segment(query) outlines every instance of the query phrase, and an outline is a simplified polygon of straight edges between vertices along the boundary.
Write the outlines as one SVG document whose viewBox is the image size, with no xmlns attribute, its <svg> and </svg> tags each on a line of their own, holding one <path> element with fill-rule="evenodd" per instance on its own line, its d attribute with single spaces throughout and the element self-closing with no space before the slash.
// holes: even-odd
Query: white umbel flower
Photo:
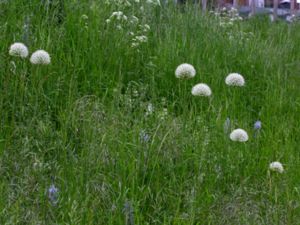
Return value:
<svg viewBox="0 0 300 225">
<path fill-rule="evenodd" d="M 160 0 L 146 0 L 146 3 L 149 4 L 156 5 L 160 6 L 161 5 Z"/>
<path fill-rule="evenodd" d="M 212 92 L 209 86 L 208 85 L 203 83 L 200 83 L 196 85 L 192 88 L 191 94 L 192 92 L 192 95 L 197 96 L 209 96 L 213 93 Z"/>
<path fill-rule="evenodd" d="M 194 67 L 190 64 L 185 63 L 180 65 L 176 68 L 175 75 L 178 78 L 188 78 L 186 79 L 192 78 L 196 75 L 196 71 Z"/>
<path fill-rule="evenodd" d="M 269 168 L 271 171 L 280 172 L 278 173 L 283 173 L 284 171 L 283 165 L 279 162 L 273 162 L 271 163 L 270 163 Z"/>
<path fill-rule="evenodd" d="M 9 50 L 9 54 L 13 56 L 17 56 L 22 58 L 26 58 L 28 55 L 29 54 L 28 49 L 23 43 L 17 43 L 19 42 L 15 43 L 11 45 Z"/>
<path fill-rule="evenodd" d="M 30 62 L 33 64 L 41 64 L 45 65 L 50 64 L 51 60 L 50 56 L 49 55 L 46 51 L 42 50 L 38 50 L 36 51 L 31 55 Z"/>
<path fill-rule="evenodd" d="M 118 12 L 113 12 L 111 16 L 110 15 L 110 20 L 112 18 L 116 18 L 118 20 L 123 20 L 127 21 L 128 18 L 127 17 L 122 11 L 116 11 Z"/>
<path fill-rule="evenodd" d="M 248 141 L 249 138 L 247 132 L 245 130 L 241 129 L 236 129 L 232 131 L 230 135 L 230 139 L 233 141 L 240 142 L 244 142 Z"/>
<path fill-rule="evenodd" d="M 226 77 L 225 82 L 226 84 L 230 86 L 244 86 L 245 82 L 244 77 L 241 75 L 237 73 L 231 73 Z"/>
</svg>

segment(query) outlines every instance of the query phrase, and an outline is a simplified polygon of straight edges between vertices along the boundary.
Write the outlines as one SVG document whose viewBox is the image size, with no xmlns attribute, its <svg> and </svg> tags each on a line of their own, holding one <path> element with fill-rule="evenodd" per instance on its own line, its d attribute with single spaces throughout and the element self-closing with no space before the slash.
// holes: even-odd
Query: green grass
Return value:
<svg viewBox="0 0 300 225">
<path fill-rule="evenodd" d="M 128 224 L 126 216 L 130 210 L 136 224 L 298 224 L 300 220 L 300 155 L 299 150 L 300 136 L 300 30 L 299 24 L 272 23 L 266 18 L 255 18 L 235 23 L 230 27 L 221 27 L 218 19 L 210 15 L 201 15 L 200 10 L 190 7 L 183 10 L 172 7 L 145 6 L 142 12 L 138 4 L 128 7 L 105 4 L 101 1 L 65 1 L 64 9 L 57 5 L 50 7 L 37 0 L 13 0 L 0 3 L 0 140 L 0 224 L 84 224 Z M 49 51 L 52 61 L 50 65 L 40 66 L 30 64 L 29 60 L 13 57 L 8 54 L 9 45 L 17 41 L 26 43 L 31 53 L 38 49 Z M 127 16 L 136 15 L 139 19 L 139 24 L 149 24 L 150 32 L 143 33 L 138 26 L 124 22 L 122 31 L 115 28 L 115 22 L 105 23 L 113 11 L 123 11 Z M 245 143 L 232 142 L 222 128 L 227 117 L 231 119 L 231 129 L 242 128 L 249 133 L 249 141 Z M 174 71 L 178 65 L 186 62 L 192 64 L 198 72 L 194 79 L 184 81 L 175 78 Z M 224 81 L 226 76 L 232 72 L 242 73 L 247 85 L 241 88 L 227 87 Z M 214 94 L 209 98 L 191 96 L 191 87 L 200 82 L 208 83 Z M 137 48 L 131 47 L 130 32 L 146 34 L 148 41 Z M 59 201 L 55 206 L 49 201 L 47 191 L 52 183 L 59 189 Z M 272 161 L 280 161 L 286 170 L 283 174 L 269 173 L 268 168 Z M 263 127 L 258 137 L 254 138 L 253 123 L 261 119 Z M 145 143 L 139 138 L 142 130 L 150 136 L 150 140 Z M 145 116 L 150 102 L 154 108 L 153 114 Z M 24 29 L 25 20 L 29 29 Z"/>
</svg>

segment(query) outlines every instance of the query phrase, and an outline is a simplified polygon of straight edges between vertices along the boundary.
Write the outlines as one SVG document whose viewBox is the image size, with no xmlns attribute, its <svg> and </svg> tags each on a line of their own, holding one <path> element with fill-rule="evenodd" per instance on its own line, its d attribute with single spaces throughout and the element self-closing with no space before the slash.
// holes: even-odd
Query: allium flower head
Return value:
<svg viewBox="0 0 300 225">
<path fill-rule="evenodd" d="M 180 65 L 176 68 L 175 75 L 178 78 L 192 78 L 196 75 L 196 71 L 195 69 L 192 65 L 185 63 Z"/>
<path fill-rule="evenodd" d="M 27 57 L 29 53 L 27 47 L 22 43 L 17 43 L 19 42 L 15 43 L 11 45 L 9 50 L 9 54 L 13 56 L 17 56 L 22 58 L 26 58 Z"/>
<path fill-rule="evenodd" d="M 49 55 L 46 51 L 42 50 L 38 50 L 36 51 L 32 54 L 30 58 L 30 62 L 33 64 L 44 64 L 42 65 L 50 64 L 51 60 L 50 56 Z"/>
<path fill-rule="evenodd" d="M 209 96 L 213 93 L 212 92 L 210 88 L 207 84 L 201 83 L 200 83 L 196 85 L 192 88 L 192 95 L 197 96 Z"/>
<path fill-rule="evenodd" d="M 237 73 L 231 73 L 226 77 L 225 82 L 226 84 L 230 86 L 244 86 L 245 82 L 244 77 L 241 75 Z"/>
<path fill-rule="evenodd" d="M 271 163 L 270 163 L 269 168 L 271 171 L 280 172 L 278 173 L 283 173 L 284 171 L 283 165 L 279 162 L 273 162 Z"/>
<path fill-rule="evenodd" d="M 49 188 L 48 191 L 48 196 L 49 200 L 53 205 L 57 204 L 58 200 L 58 187 L 57 189 L 53 183 Z"/>
<path fill-rule="evenodd" d="M 248 141 L 249 137 L 248 139 L 248 135 L 246 131 L 242 129 L 236 129 L 232 131 L 230 135 L 230 139 L 233 141 L 240 142 L 244 142 Z"/>
<path fill-rule="evenodd" d="M 262 126 L 262 125 L 261 121 L 256 121 L 254 124 L 254 130 L 260 130 Z"/>
</svg>

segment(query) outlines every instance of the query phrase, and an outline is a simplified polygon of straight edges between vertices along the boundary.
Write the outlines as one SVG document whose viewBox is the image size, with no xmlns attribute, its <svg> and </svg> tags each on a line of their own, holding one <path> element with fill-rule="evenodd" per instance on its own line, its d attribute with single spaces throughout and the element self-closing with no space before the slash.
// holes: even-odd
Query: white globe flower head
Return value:
<svg viewBox="0 0 300 225">
<path fill-rule="evenodd" d="M 15 56 L 23 58 L 26 58 L 28 56 L 29 52 L 28 53 L 28 48 L 22 43 L 16 42 L 18 43 L 15 43 L 10 46 L 9 53 L 11 56 Z"/>
<path fill-rule="evenodd" d="M 236 129 L 232 131 L 230 135 L 230 139 L 233 141 L 240 142 L 244 142 L 248 141 L 249 138 L 247 132 L 245 130 L 241 129 Z"/>
<path fill-rule="evenodd" d="M 245 85 L 245 81 L 243 76 L 237 73 L 231 73 L 226 77 L 225 82 L 228 86 L 240 86 L 240 87 Z"/>
<path fill-rule="evenodd" d="M 185 63 L 180 65 L 176 68 L 175 75 L 178 78 L 187 79 L 192 78 L 196 75 L 196 71 L 194 67 L 190 64 Z"/>
<path fill-rule="evenodd" d="M 200 83 L 196 85 L 192 88 L 191 94 L 192 92 L 192 95 L 197 96 L 211 96 L 212 92 L 210 88 L 207 84 L 201 83 Z"/>
<path fill-rule="evenodd" d="M 36 51 L 32 54 L 30 58 L 30 62 L 33 64 L 40 64 L 45 65 L 50 64 L 51 60 L 50 56 L 49 55 L 46 51 L 42 50 L 38 50 Z"/>
<path fill-rule="evenodd" d="M 276 172 L 283 173 L 284 171 L 283 165 L 279 162 L 272 162 L 271 164 L 270 162 L 269 168 L 270 170 Z"/>
</svg>

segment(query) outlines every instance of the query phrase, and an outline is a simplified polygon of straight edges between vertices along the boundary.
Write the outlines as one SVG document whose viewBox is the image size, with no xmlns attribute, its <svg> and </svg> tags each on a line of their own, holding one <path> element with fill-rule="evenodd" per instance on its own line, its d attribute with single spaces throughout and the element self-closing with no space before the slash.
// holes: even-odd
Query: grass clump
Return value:
<svg viewBox="0 0 300 225">
<path fill-rule="evenodd" d="M 203 15 L 198 8 L 187 6 L 184 10 L 168 5 L 130 1 L 109 1 L 105 4 L 99 1 L 71 1 L 64 4 L 60 1 L 26 1 L 19 0 L 1 2 L 0 45 L 0 200 L 0 224 L 216 224 L 295 224 L 300 220 L 299 205 L 299 131 L 300 100 L 298 89 L 300 83 L 299 76 L 300 39 L 299 24 L 271 23 L 265 17 L 231 21 L 212 14 Z M 9 54 L 9 47 L 16 42 L 22 42 L 27 46 L 30 54 L 39 49 L 45 50 L 52 59 L 49 65 L 32 65 L 28 58 L 18 58 Z M 191 79 L 176 79 L 175 72 L 177 66 L 186 62 L 194 66 L 197 75 Z M 226 86 L 225 79 L 229 73 L 241 73 L 246 83 L 238 87 Z M 212 89 L 211 96 L 192 96 L 192 87 L 199 83 L 205 83 Z M 244 143 L 232 142 L 229 137 L 230 132 L 240 127 L 249 135 Z M 269 172 L 269 164 L 275 161 L 282 162 L 284 173 Z M 262 121 L 259 129 L 253 127 L 257 120 Z"/>
</svg>

